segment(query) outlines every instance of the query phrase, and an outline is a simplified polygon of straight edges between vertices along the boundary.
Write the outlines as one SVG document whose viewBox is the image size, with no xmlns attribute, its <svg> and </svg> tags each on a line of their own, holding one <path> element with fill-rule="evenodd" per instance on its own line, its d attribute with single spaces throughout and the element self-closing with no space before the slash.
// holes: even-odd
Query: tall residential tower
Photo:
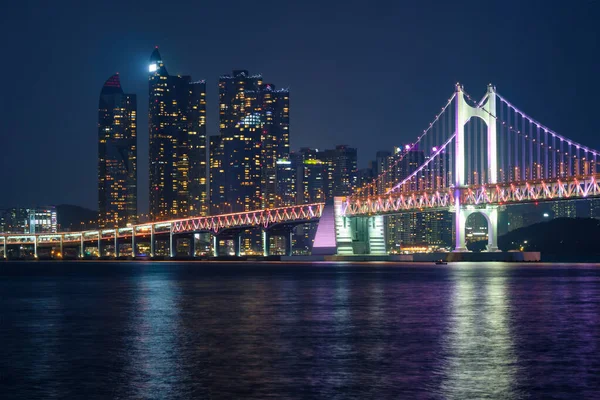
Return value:
<svg viewBox="0 0 600 400">
<path fill-rule="evenodd" d="M 206 81 L 192 81 L 190 76 L 169 75 L 157 47 L 150 57 L 149 70 L 149 126 L 150 148 L 150 218 L 154 221 L 205 215 L 208 213 L 208 204 L 206 126 Z"/>
<path fill-rule="evenodd" d="M 133 224 L 137 222 L 137 156 L 136 95 L 124 93 L 120 83 L 119 75 L 115 74 L 105 82 L 100 95 L 98 113 L 98 201 L 99 207 L 98 224 L 100 228 L 123 226 L 129 223 Z"/>
<path fill-rule="evenodd" d="M 277 161 L 287 159 L 289 154 L 289 91 L 285 89 L 277 89 L 271 84 L 264 84 L 261 75 L 250 75 L 246 70 L 234 70 L 231 75 L 220 76 L 219 89 L 220 135 L 211 137 L 210 165 L 211 199 L 211 213 L 216 214 L 274 207 L 284 202 L 277 193 Z"/>
</svg>

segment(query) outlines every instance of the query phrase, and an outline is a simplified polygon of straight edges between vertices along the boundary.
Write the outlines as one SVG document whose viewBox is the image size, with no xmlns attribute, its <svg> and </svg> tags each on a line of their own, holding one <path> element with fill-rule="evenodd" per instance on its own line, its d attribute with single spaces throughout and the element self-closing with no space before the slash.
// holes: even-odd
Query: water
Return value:
<svg viewBox="0 0 600 400">
<path fill-rule="evenodd" d="M 103 262 L 25 263 L 0 263 L 0 398 L 5 399 L 59 398 L 116 399 L 168 399 L 173 398 L 246 399 L 384 399 L 388 398 L 437 399 L 600 398 L 600 265 L 497 264 L 401 265 L 379 264 L 302 264 L 152 263 Z"/>
</svg>

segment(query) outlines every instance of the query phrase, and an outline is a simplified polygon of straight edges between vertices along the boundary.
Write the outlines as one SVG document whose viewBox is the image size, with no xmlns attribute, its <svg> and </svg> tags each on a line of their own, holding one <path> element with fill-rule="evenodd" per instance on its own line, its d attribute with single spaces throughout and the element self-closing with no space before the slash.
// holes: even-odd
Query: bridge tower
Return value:
<svg viewBox="0 0 600 400">
<path fill-rule="evenodd" d="M 484 206 L 486 208 L 466 209 L 461 204 L 461 188 L 466 187 L 465 154 L 465 125 L 474 117 L 480 118 L 487 125 L 487 183 L 492 184 L 497 183 L 497 142 L 495 113 L 496 115 L 496 96 L 495 87 L 489 83 L 484 104 L 480 107 L 472 107 L 465 99 L 462 85 L 457 83 L 455 101 L 455 130 L 456 134 L 455 143 L 455 163 L 454 167 L 455 175 L 454 189 L 455 203 L 455 252 L 467 252 L 465 241 L 465 229 L 468 216 L 478 212 L 484 215 L 488 223 L 488 251 L 497 251 L 498 211 L 497 206 Z"/>
</svg>

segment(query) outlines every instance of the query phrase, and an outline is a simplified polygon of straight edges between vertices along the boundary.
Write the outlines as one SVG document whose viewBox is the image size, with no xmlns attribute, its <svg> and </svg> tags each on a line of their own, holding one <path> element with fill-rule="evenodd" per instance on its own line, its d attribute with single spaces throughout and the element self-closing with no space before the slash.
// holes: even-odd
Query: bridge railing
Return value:
<svg viewBox="0 0 600 400">
<path fill-rule="evenodd" d="M 600 196 L 600 186 L 598 182 L 600 178 L 600 174 L 585 176 L 575 176 L 542 180 L 538 180 L 510 183 L 484 185 L 478 187 L 474 186 L 469 188 L 461 189 L 461 204 L 466 205 L 495 204 L 503 204 L 561 200 L 583 198 L 595 196 Z"/>
<path fill-rule="evenodd" d="M 439 190 L 392 193 L 385 195 L 373 196 L 361 198 L 357 197 L 348 197 L 343 205 L 342 212 L 343 216 L 373 215 L 390 214 L 404 212 L 413 212 L 417 211 L 449 208 L 454 205 L 454 188 L 448 188 Z"/>
<path fill-rule="evenodd" d="M 211 216 L 192 218 L 173 222 L 173 233 L 194 232 L 204 231 L 216 233 L 223 230 L 229 229 L 261 226 L 266 228 L 271 225 L 289 222 L 313 220 L 319 218 L 322 214 L 324 203 L 309 204 L 253 211 Z"/>
</svg>

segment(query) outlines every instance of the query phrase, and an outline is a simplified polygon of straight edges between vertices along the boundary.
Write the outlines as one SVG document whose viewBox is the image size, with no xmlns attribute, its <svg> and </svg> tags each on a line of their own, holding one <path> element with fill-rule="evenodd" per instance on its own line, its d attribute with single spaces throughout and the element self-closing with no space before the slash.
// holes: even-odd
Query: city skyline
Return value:
<svg viewBox="0 0 600 400">
<path fill-rule="evenodd" d="M 112 8 L 110 2 L 91 11 L 81 38 L 63 34 L 83 24 L 83 19 L 60 25 L 70 15 L 59 7 L 51 13 L 56 19 L 40 19 L 47 6 L 40 5 L 38 13 L 26 12 L 25 6 L 15 6 L 9 19 L 3 22 L 2 29 L 18 38 L 7 44 L 12 78 L 7 83 L 7 91 L 19 94 L 2 108 L 4 126 L 0 133 L 4 144 L 2 167 L 25 165 L 14 174 L 7 174 L 0 206 L 71 203 L 93 208 L 96 203 L 94 111 L 98 88 L 106 78 L 118 70 L 128 92 L 138 94 L 138 110 L 146 110 L 145 94 L 148 50 L 158 44 L 173 63 L 173 73 L 189 72 L 193 76 L 207 78 L 207 135 L 217 134 L 217 76 L 235 67 L 261 72 L 274 82 L 283 82 L 294 91 L 294 137 L 290 145 L 295 151 L 301 147 L 332 148 L 342 143 L 359 149 L 359 169 L 377 152 L 411 140 L 432 118 L 431 112 L 443 100 L 457 79 L 469 87 L 479 87 L 491 82 L 550 127 L 592 147 L 599 147 L 594 132 L 592 96 L 598 83 L 594 76 L 599 57 L 592 23 L 599 7 L 596 3 L 543 6 L 527 4 L 478 5 L 478 12 L 468 6 L 458 7 L 443 5 L 435 12 L 424 6 L 408 9 L 399 3 L 382 10 L 368 9 L 351 2 L 343 10 L 322 3 L 320 19 L 290 5 L 248 11 L 272 17 L 276 21 L 268 52 L 247 45 L 255 39 L 256 27 L 249 30 L 247 39 L 229 33 L 193 46 L 197 51 L 189 52 L 191 30 L 185 28 L 147 32 L 143 24 L 149 12 L 126 6 L 119 15 L 109 14 L 118 22 L 131 22 L 125 32 L 111 33 L 100 39 L 93 32 Z M 50 92 L 55 99 L 49 107 L 38 108 L 38 118 L 27 118 L 27 101 L 39 102 Z M 148 154 L 147 120 L 142 112 L 138 128 L 141 155 Z M 209 26 L 220 21 L 221 6 L 213 5 L 199 10 Z M 48 164 L 61 175 L 70 172 L 70 180 L 40 179 L 39 170 Z M 146 212 L 147 177 L 140 176 L 138 187 L 140 212 Z M 451 50 L 469 36 L 472 46 Z M 146 157 L 140 157 L 138 168 L 142 172 L 148 169 Z M 33 55 L 50 60 L 42 65 L 31 60 Z M 32 138 L 30 146 L 20 146 L 22 136 Z M 419 27 L 410 20 L 429 15 Z M 486 40 L 471 39 L 487 29 Z M 54 104 L 64 103 L 68 112 L 59 111 Z M 47 40 L 57 39 L 58 46 L 49 47 Z M 451 17 L 461 12 L 461 25 Z M 481 16 L 494 14 L 493 24 Z M 565 20 L 578 22 L 574 27 L 560 22 Z M 56 79 L 69 70 L 69 79 Z M 70 100 L 76 87 L 77 102 Z M 556 96 L 555 102 L 540 101 Z M 450 26 L 457 29 L 444 36 Z M 36 41 L 44 31 L 44 41 Z M 312 30 L 304 29 L 312 23 Z"/>
</svg>

